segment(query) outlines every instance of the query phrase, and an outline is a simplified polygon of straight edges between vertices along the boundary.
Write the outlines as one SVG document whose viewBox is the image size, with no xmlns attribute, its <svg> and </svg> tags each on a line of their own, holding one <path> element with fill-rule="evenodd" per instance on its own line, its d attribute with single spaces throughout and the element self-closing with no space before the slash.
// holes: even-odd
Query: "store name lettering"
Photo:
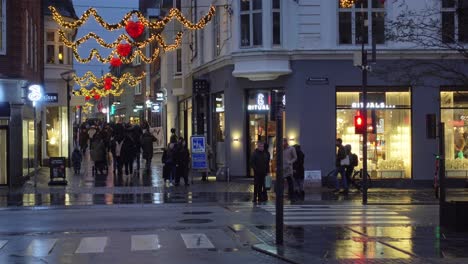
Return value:
<svg viewBox="0 0 468 264">
<path fill-rule="evenodd" d="M 384 109 L 395 108 L 395 105 L 387 105 L 383 102 L 378 103 L 376 102 L 368 102 L 367 104 L 367 108 L 378 109 Z M 362 102 L 358 103 L 357 102 L 353 102 L 351 106 L 353 108 L 363 108 L 364 106 L 364 104 Z"/>
<path fill-rule="evenodd" d="M 265 95 L 263 94 L 258 94 L 257 97 L 257 104 L 253 105 L 248 105 L 248 111 L 269 111 L 269 105 L 265 103 Z"/>
</svg>

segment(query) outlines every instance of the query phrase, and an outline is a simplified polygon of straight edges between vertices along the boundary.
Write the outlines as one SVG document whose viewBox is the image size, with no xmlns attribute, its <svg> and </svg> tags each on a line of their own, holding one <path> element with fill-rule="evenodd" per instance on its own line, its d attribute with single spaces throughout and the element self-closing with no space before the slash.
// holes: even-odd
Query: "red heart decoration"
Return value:
<svg viewBox="0 0 468 264">
<path fill-rule="evenodd" d="M 122 65 L 122 60 L 121 62 L 120 58 L 112 58 L 110 61 L 111 66 L 116 67 L 118 67 Z"/>
<path fill-rule="evenodd" d="M 104 90 L 111 90 L 112 86 L 108 84 L 105 84 L 104 88 L 106 89 Z"/>
<path fill-rule="evenodd" d="M 106 77 L 104 80 L 105 84 L 113 85 L 112 84 L 112 78 L 110 77 Z"/>
<path fill-rule="evenodd" d="M 90 96 L 86 96 L 85 99 L 87 101 L 88 101 L 92 98 Z"/>
<path fill-rule="evenodd" d="M 95 94 L 94 97 L 94 99 L 99 100 L 100 99 L 100 95 L 99 94 Z"/>
<path fill-rule="evenodd" d="M 128 21 L 125 28 L 127 33 L 134 39 L 135 39 L 142 35 L 143 32 L 145 28 L 143 24 L 142 23 L 138 21 L 139 22 Z"/>
<path fill-rule="evenodd" d="M 132 48 L 130 44 L 119 44 L 117 47 L 117 52 L 120 56 L 125 57 L 127 57 L 131 52 Z"/>
</svg>

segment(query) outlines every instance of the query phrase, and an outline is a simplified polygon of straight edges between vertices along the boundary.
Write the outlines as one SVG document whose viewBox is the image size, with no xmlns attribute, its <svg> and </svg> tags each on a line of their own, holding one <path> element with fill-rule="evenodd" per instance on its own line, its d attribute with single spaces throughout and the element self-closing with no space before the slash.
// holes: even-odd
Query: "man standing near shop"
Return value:
<svg viewBox="0 0 468 264">
<path fill-rule="evenodd" d="M 251 157 L 250 164 L 254 172 L 254 192 L 253 203 L 262 202 L 266 201 L 267 195 L 265 187 L 265 178 L 268 172 L 269 168 L 269 154 L 264 149 L 264 142 L 258 142 L 256 150 L 253 153 Z"/>
<path fill-rule="evenodd" d="M 348 193 L 348 188 L 347 184 L 345 171 L 345 167 L 350 165 L 349 161 L 349 157 L 347 156 L 346 151 L 342 143 L 342 139 L 337 137 L 336 142 L 336 146 L 337 148 L 335 164 L 336 168 L 333 174 L 333 176 L 336 182 L 336 187 L 334 191 L 335 192 L 339 192 L 340 190 L 340 183 L 338 177 L 338 173 L 340 173 L 342 178 L 342 183 L 344 190 L 343 192 L 346 194 Z"/>
<path fill-rule="evenodd" d="M 295 190 L 294 186 L 295 186 L 293 175 L 293 165 L 297 160 L 297 154 L 294 147 L 289 146 L 287 139 L 283 138 L 283 175 L 286 180 L 287 180 L 288 186 L 288 197 L 290 201 L 295 202 L 296 200 Z"/>
</svg>

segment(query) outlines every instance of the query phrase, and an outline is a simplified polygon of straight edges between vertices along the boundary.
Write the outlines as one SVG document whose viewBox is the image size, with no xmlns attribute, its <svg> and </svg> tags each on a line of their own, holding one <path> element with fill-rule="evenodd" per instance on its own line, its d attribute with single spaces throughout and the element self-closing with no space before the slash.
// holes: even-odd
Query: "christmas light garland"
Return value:
<svg viewBox="0 0 468 264">
<path fill-rule="evenodd" d="M 147 28 L 156 29 L 161 29 L 172 20 L 175 18 L 186 28 L 192 30 L 204 28 L 208 22 L 212 19 L 215 14 L 216 10 L 215 6 L 211 6 L 207 14 L 195 23 L 191 22 L 183 15 L 181 11 L 176 8 L 172 8 L 167 16 L 158 21 L 154 22 L 149 21 L 140 11 L 134 10 L 127 13 L 121 21 L 115 24 L 110 24 L 104 21 L 104 20 L 98 13 L 96 9 L 90 8 L 84 12 L 82 16 L 78 20 L 71 22 L 66 21 L 59 13 L 54 6 L 48 6 L 52 14 L 52 17 L 62 28 L 75 29 L 82 26 L 87 21 L 92 14 L 97 22 L 104 28 L 111 31 L 123 28 L 126 26 L 127 22 L 131 20 L 133 16 L 136 16 L 141 23 Z"/>
<path fill-rule="evenodd" d="M 128 85 L 132 86 L 137 86 L 146 75 L 146 72 L 142 72 L 140 76 L 134 76 L 127 72 L 120 77 L 113 76 L 110 72 L 101 77 L 97 77 L 92 71 L 88 71 L 81 77 L 74 75 L 73 79 L 81 88 L 86 87 L 92 83 L 97 84 L 100 86 L 104 86 L 99 84 L 104 84 L 107 78 L 112 79 L 112 84 L 117 90 L 124 83 L 130 84 Z"/>
<path fill-rule="evenodd" d="M 116 50 L 112 50 L 112 52 L 106 57 L 101 55 L 97 49 L 93 48 L 89 53 L 88 57 L 81 57 L 79 54 L 77 48 L 72 49 L 74 57 L 78 62 L 83 63 L 88 63 L 94 58 L 99 61 L 103 63 L 109 63 L 114 58 L 119 58 L 123 64 L 130 64 L 138 56 L 140 56 L 141 60 L 147 63 L 151 63 L 158 59 L 160 53 L 160 49 L 155 49 L 153 53 L 150 57 L 146 57 L 142 51 L 138 49 L 129 57 L 124 57 L 120 56 Z"/>
<path fill-rule="evenodd" d="M 158 45 L 164 49 L 164 51 L 171 51 L 179 48 L 182 43 L 182 38 L 184 33 L 181 31 L 177 33 L 174 40 L 174 44 L 167 44 L 163 37 L 159 34 L 151 34 L 149 38 L 145 40 L 140 42 L 134 41 L 129 37 L 125 34 L 121 34 L 114 42 L 108 43 L 102 38 L 95 33 L 91 32 L 80 38 L 74 42 L 67 39 L 66 34 L 63 30 L 59 30 L 58 33 L 61 40 L 65 46 L 74 50 L 87 41 L 92 38 L 95 39 L 98 44 L 105 48 L 115 48 L 124 41 L 134 47 L 139 48 L 145 48 L 149 44 L 155 41 L 159 44 Z"/>
</svg>

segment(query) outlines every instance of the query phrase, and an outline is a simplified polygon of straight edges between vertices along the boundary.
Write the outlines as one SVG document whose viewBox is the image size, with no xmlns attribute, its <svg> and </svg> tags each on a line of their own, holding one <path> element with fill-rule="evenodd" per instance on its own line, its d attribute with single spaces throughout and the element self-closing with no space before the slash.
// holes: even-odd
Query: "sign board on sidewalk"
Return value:
<svg viewBox="0 0 468 264">
<path fill-rule="evenodd" d="M 305 171 L 305 175 L 304 184 L 306 186 L 314 186 L 321 185 L 321 181 L 322 177 L 321 174 L 321 170 L 311 170 L 309 171 Z"/>
<path fill-rule="evenodd" d="M 204 136 L 192 136 L 191 141 L 192 166 L 192 169 L 197 170 L 202 169 L 206 169 L 208 164 L 207 165 L 206 144 L 206 140 Z"/>
<path fill-rule="evenodd" d="M 49 160 L 50 174 L 50 178 L 49 185 L 65 185 L 67 184 L 66 177 L 66 161 L 65 157 L 50 157 Z"/>
</svg>

